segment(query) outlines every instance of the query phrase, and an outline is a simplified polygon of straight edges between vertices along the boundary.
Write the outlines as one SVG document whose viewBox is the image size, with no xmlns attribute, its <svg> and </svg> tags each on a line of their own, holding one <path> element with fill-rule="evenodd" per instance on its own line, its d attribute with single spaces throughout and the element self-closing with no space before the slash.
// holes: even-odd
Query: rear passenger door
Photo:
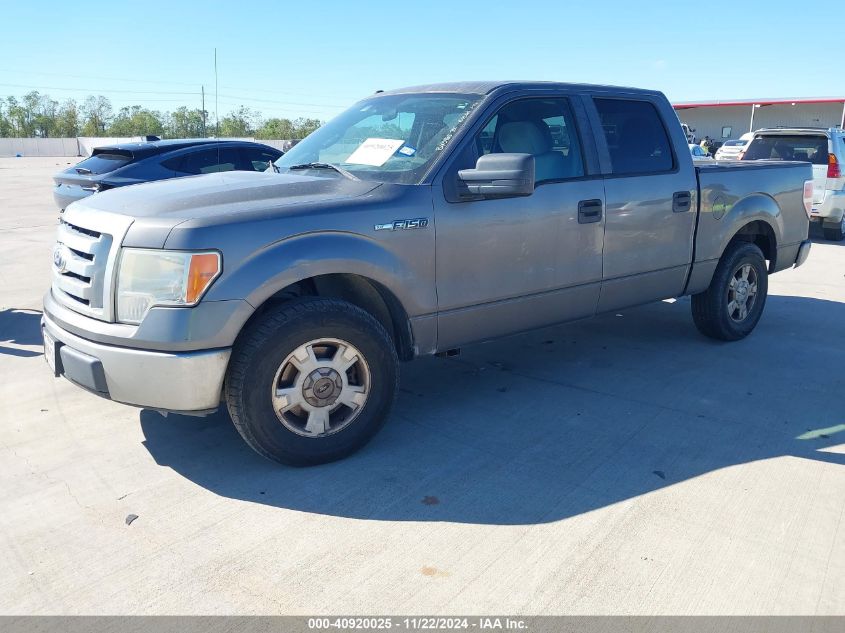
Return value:
<svg viewBox="0 0 845 633">
<path fill-rule="evenodd" d="M 669 108 L 668 102 L 639 93 L 628 97 L 593 95 L 588 107 L 594 125 L 605 184 L 606 213 L 603 262 L 603 279 L 598 311 L 602 312 L 679 295 L 684 289 L 692 257 L 697 181 L 690 154 L 680 126 L 663 109 Z M 674 147 L 684 147 L 684 156 L 677 155 Z"/>
</svg>

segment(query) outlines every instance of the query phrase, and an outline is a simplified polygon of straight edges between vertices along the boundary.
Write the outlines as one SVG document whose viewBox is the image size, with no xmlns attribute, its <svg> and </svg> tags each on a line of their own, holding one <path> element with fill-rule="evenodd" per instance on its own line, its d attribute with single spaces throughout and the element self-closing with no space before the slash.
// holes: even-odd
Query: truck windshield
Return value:
<svg viewBox="0 0 845 633">
<path fill-rule="evenodd" d="M 302 170 L 308 163 L 337 165 L 360 179 L 407 184 L 419 184 L 432 163 L 445 148 L 483 98 L 481 95 L 425 93 L 376 96 L 360 102 L 311 134 L 288 151 L 275 163 L 281 173 L 286 173 L 292 168 L 297 168 L 297 172 L 330 177 L 341 177 L 336 171 L 329 169 Z"/>
</svg>

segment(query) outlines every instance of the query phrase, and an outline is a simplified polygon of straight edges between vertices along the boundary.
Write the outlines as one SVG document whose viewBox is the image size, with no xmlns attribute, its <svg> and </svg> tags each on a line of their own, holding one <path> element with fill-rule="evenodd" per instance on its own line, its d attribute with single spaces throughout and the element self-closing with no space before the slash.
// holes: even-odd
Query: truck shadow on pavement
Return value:
<svg viewBox="0 0 845 633">
<path fill-rule="evenodd" d="M 34 310 L 11 309 L 0 310 L 0 354 L 22 357 L 32 357 L 40 355 L 42 352 L 9 347 L 7 343 L 18 345 L 42 345 L 42 341 L 40 329 L 41 312 Z"/>
<path fill-rule="evenodd" d="M 320 467 L 297 469 L 276 465 L 254 454 L 241 440 L 224 411 L 206 418 L 140 413 L 146 448 L 156 461 L 217 495 L 299 511 L 370 520 L 441 521 L 480 524 L 531 524 L 555 521 L 641 496 L 710 473 L 720 472 L 698 483 L 695 513 L 720 507 L 732 493 L 755 504 L 754 490 L 779 486 L 775 479 L 730 467 L 775 458 L 814 460 L 815 467 L 789 470 L 806 476 L 808 489 L 820 481 L 819 469 L 845 467 L 845 454 L 825 450 L 845 443 L 845 416 L 839 396 L 843 387 L 840 345 L 845 303 L 771 295 L 763 318 L 752 337 L 727 345 L 702 338 L 692 326 L 688 300 L 665 302 L 468 348 L 455 359 L 426 358 L 403 366 L 402 388 L 394 412 L 384 430 L 365 449 L 345 460 Z"/>
</svg>

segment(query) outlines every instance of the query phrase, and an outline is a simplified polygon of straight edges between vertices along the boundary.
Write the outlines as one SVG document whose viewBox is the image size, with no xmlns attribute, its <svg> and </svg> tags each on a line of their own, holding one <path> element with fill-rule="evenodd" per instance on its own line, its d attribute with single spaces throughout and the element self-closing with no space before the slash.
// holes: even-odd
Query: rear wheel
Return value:
<svg viewBox="0 0 845 633">
<path fill-rule="evenodd" d="M 359 449 L 375 435 L 385 422 L 398 387 L 398 359 L 390 336 L 376 319 L 356 306 L 340 300 L 315 298 L 291 302 L 269 312 L 245 332 L 235 346 L 226 382 L 226 401 L 233 422 L 245 441 L 259 454 L 279 462 L 292 465 L 311 465 L 337 460 Z"/>
<path fill-rule="evenodd" d="M 845 237 L 845 213 L 838 224 L 839 225 L 830 225 L 824 224 L 822 226 L 824 238 L 830 241 L 842 241 Z"/>
<path fill-rule="evenodd" d="M 756 245 L 746 242 L 733 242 L 726 250 L 717 267 L 710 285 L 707 291 L 692 296 L 692 314 L 696 326 L 703 335 L 720 340 L 733 341 L 746 337 L 754 328 L 762 315 L 767 295 L 767 272 L 765 259 L 760 249 Z"/>
</svg>

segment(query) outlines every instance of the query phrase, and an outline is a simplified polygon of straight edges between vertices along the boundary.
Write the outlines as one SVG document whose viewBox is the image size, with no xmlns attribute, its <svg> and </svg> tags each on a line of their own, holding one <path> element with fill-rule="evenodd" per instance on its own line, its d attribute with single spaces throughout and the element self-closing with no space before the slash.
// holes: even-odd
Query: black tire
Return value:
<svg viewBox="0 0 845 633">
<path fill-rule="evenodd" d="M 383 326 L 367 312 L 345 301 L 325 298 L 306 298 L 283 304 L 269 311 L 245 330 L 235 344 L 225 383 L 225 398 L 229 412 L 236 428 L 248 445 L 264 457 L 287 465 L 304 466 L 331 462 L 345 457 L 363 447 L 384 425 L 398 390 L 399 371 L 397 354 L 391 338 Z M 290 430 L 277 415 L 273 405 L 272 395 L 278 370 L 293 351 L 311 340 L 338 339 L 355 347 L 365 359 L 369 374 L 369 388 L 366 400 L 353 420 L 336 432 L 326 435 L 307 437 Z"/>
<path fill-rule="evenodd" d="M 692 296 L 692 313 L 694 322 L 699 331 L 706 336 L 723 341 L 735 341 L 743 338 L 753 331 L 762 314 L 767 296 L 768 276 L 765 259 L 759 247 L 749 242 L 737 241 L 729 245 L 719 262 L 710 285 L 706 291 Z M 744 318 L 739 318 L 740 312 L 736 309 L 731 313 L 728 308 L 731 302 L 729 297 L 731 280 L 735 275 L 740 274 L 747 264 L 753 269 L 757 284 L 755 297 Z"/>
<path fill-rule="evenodd" d="M 842 241 L 845 237 L 845 216 L 843 219 L 838 225 L 832 226 L 823 224 L 822 228 L 824 239 L 830 241 Z"/>
</svg>

